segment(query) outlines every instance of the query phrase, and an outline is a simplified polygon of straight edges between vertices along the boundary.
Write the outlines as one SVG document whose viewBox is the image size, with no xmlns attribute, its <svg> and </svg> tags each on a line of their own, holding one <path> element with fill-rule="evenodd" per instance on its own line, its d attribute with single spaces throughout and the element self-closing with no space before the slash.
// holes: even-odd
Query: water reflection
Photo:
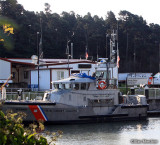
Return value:
<svg viewBox="0 0 160 145">
<path fill-rule="evenodd" d="M 121 145 L 121 144 L 125 145 L 129 145 L 131 139 L 159 139 L 160 129 L 160 118 L 150 118 L 146 121 L 142 121 L 118 122 L 102 123 L 90 124 L 70 125 L 50 125 L 46 126 L 46 129 L 50 131 L 55 131 L 59 130 L 63 131 L 63 137 L 58 140 L 57 144 L 62 145 L 100 145 L 98 144 L 105 145 Z"/>
</svg>

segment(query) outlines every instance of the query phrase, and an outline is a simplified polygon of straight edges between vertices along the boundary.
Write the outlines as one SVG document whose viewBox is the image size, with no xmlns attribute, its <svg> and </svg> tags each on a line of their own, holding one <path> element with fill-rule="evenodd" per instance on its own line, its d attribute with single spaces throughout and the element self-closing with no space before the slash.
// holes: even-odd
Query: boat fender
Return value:
<svg viewBox="0 0 160 145">
<path fill-rule="evenodd" d="M 98 85 L 98 89 L 102 90 L 106 88 L 106 82 L 104 81 L 99 81 Z"/>
</svg>

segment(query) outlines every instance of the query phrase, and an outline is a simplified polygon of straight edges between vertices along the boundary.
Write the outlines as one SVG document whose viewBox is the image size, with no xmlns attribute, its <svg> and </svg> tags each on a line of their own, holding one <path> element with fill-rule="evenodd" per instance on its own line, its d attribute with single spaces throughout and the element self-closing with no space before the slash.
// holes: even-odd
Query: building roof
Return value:
<svg viewBox="0 0 160 145">
<path fill-rule="evenodd" d="M 69 61 L 69 64 L 76 63 L 92 63 L 94 64 L 95 62 L 89 60 L 83 59 L 68 59 L 70 60 L 66 59 L 40 59 L 39 62 L 40 60 L 40 65 L 57 65 L 68 64 Z M 18 64 L 22 64 L 35 65 L 33 61 L 31 60 L 33 59 L 21 58 L 0 58 L 0 60 L 8 61 L 9 62 Z"/>
<path fill-rule="evenodd" d="M 0 60 L 7 61 L 11 63 L 18 64 L 32 65 L 36 65 L 33 63 L 32 63 L 31 59 L 18 59 L 14 58 L 16 59 L 12 58 L 0 58 Z"/>
</svg>

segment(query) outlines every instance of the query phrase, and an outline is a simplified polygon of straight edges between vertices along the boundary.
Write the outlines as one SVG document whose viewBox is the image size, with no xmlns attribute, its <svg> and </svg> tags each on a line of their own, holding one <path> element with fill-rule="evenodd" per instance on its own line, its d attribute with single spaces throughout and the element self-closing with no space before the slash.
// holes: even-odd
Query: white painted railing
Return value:
<svg viewBox="0 0 160 145">
<path fill-rule="evenodd" d="M 43 100 L 44 92 L 22 92 L 22 94 L 20 97 L 17 92 L 7 92 L 6 95 L 6 100 Z"/>
</svg>

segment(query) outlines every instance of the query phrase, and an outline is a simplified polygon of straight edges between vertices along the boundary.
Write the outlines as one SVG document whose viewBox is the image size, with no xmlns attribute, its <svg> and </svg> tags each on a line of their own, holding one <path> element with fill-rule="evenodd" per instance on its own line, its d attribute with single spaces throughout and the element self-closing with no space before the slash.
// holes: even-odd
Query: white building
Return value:
<svg viewBox="0 0 160 145">
<path fill-rule="evenodd" d="M 10 87 L 28 87 L 28 84 L 30 84 L 30 69 L 35 67 L 35 65 L 33 64 L 31 59 L 18 59 L 4 58 L 0 58 L 0 84 L 2 84 L 6 82 L 6 81 L 10 76 L 12 73 L 12 77 L 11 77 L 8 82 L 10 85 Z"/>
<path fill-rule="evenodd" d="M 95 70 L 97 63 L 89 60 L 81 59 L 40 59 L 39 72 L 39 90 L 53 89 L 52 88 L 52 86 L 51 82 L 54 81 L 69 77 L 72 73 L 85 73 L 88 75 L 92 75 Z M 31 59 L 27 59 L 5 58 L 0 58 L 0 86 L 4 83 L 5 83 L 9 76 L 12 74 L 12 77 L 10 78 L 8 83 L 10 88 L 30 88 L 35 91 L 38 90 L 38 67 L 37 65 L 33 63 Z M 115 66 L 109 69 L 109 79 L 113 79 L 117 78 L 118 74 L 117 70 L 117 66 Z"/>
<path fill-rule="evenodd" d="M 95 72 L 95 62 L 93 62 L 89 60 L 71 59 L 68 62 L 68 59 L 43 59 L 42 61 L 41 59 L 39 70 L 39 89 L 41 90 L 52 89 L 52 85 L 51 82 L 54 81 L 59 80 L 64 78 L 68 78 L 72 73 L 85 73 L 88 75 L 92 75 L 93 72 Z M 37 88 L 38 82 L 38 69 L 36 66 L 36 68 L 31 70 L 31 88 Z"/>
<path fill-rule="evenodd" d="M 95 70 L 95 62 L 89 60 L 81 59 L 69 59 L 69 62 L 68 59 L 40 59 L 39 72 L 39 89 L 42 90 L 48 89 L 52 89 L 52 87 L 51 82 L 60 79 L 69 77 L 70 74 L 75 73 L 85 73 L 88 75 L 92 75 L 92 74 Z M 0 58 L 0 84 L 4 84 L 11 74 L 12 74 L 12 76 L 9 80 L 8 82 L 10 86 L 10 87 L 14 87 L 19 88 L 17 87 L 27 88 L 25 87 L 37 88 L 38 86 L 38 69 L 37 65 L 34 64 L 31 59 L 5 58 Z"/>
<path fill-rule="evenodd" d="M 152 77 L 152 73 L 119 73 L 119 79 L 118 77 L 119 83 L 125 83 L 129 86 L 135 86 L 143 84 L 148 84 L 148 80 L 151 75 Z"/>
</svg>

